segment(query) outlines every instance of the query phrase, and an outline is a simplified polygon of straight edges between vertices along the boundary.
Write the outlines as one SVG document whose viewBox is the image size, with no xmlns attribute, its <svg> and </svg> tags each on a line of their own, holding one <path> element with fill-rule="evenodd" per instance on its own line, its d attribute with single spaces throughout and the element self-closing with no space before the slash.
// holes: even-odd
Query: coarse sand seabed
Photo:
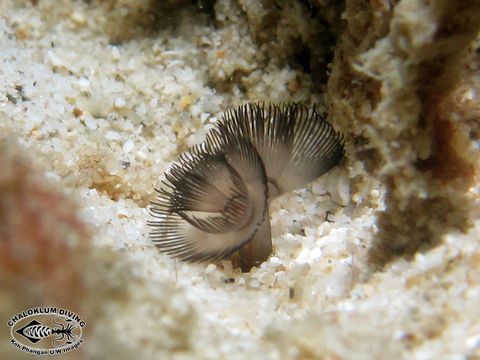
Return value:
<svg viewBox="0 0 480 360">
<path fill-rule="evenodd" d="M 361 186 L 351 186 L 351 179 L 360 172 L 361 162 L 347 160 L 311 185 L 274 201 L 270 207 L 274 253 L 264 264 L 243 274 L 226 260 L 212 264 L 190 264 L 178 262 L 159 252 L 148 239 L 147 206 L 154 196 L 154 186 L 172 161 L 190 146 L 199 143 L 225 109 L 250 101 L 299 101 L 309 104 L 317 102 L 324 111 L 324 99 L 307 74 L 284 63 L 267 60 L 266 50 L 247 31 L 240 4 L 255 14 L 255 5 L 247 1 L 217 1 L 214 8 L 217 24 L 213 27 L 209 15 L 188 4 L 175 12 L 174 24 L 146 34 L 141 30 L 122 33 L 112 23 L 121 19 L 110 1 L 7 0 L 0 2 L 0 128 L 1 148 L 0 201 L 19 184 L 14 174 L 21 161 L 27 163 L 20 174 L 28 189 L 38 187 L 48 194 L 60 194 L 63 212 L 86 224 L 54 222 L 48 231 L 70 234 L 61 238 L 68 251 L 47 250 L 52 237 L 32 232 L 33 248 L 45 251 L 44 268 L 31 268 L 39 277 L 29 277 L 30 253 L 11 253 L 26 261 L 10 272 L 9 252 L 2 253 L 2 283 L 8 284 L 0 290 L 1 337 L 0 358 L 24 359 L 30 356 L 12 347 L 6 321 L 13 315 L 34 306 L 70 306 L 87 320 L 82 347 L 61 358 L 173 359 L 480 359 L 480 222 L 477 217 L 465 233 L 455 229 L 444 235 L 441 244 L 407 259 L 399 257 L 380 270 L 370 268 L 367 253 L 378 231 L 377 214 L 386 209 L 384 184 L 370 180 L 367 193 Z M 130 12 L 139 2 L 123 0 L 122 4 Z M 63 256 L 61 265 L 50 265 L 50 257 Z M 34 215 L 41 220 L 50 216 L 48 208 Z M 16 201 L 11 212 L 23 212 Z M 5 214 L 6 204 L 0 202 L 0 215 Z M 79 279 L 80 287 L 71 285 L 70 279 Z M 230 80 L 241 74 L 242 81 Z"/>
</svg>

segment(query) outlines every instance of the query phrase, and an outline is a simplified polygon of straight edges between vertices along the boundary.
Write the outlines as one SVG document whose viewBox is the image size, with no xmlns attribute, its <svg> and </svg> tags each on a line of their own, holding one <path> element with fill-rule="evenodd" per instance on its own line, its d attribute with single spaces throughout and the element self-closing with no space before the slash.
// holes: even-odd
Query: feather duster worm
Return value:
<svg viewBox="0 0 480 360">
<path fill-rule="evenodd" d="M 316 112 L 315 107 L 310 111 L 300 104 L 265 105 L 257 104 L 248 104 L 227 112 L 217 124 L 218 128 L 209 132 L 204 143 L 189 150 L 167 171 L 161 188 L 157 189 L 157 198 L 149 209 L 152 219 L 147 222 L 152 228 L 150 235 L 152 240 L 163 252 L 185 261 L 197 262 L 224 258 L 239 249 L 242 270 L 246 271 L 267 259 L 272 250 L 268 206 L 270 200 L 284 193 L 301 187 L 314 180 L 334 167 L 343 156 L 343 136 L 338 132 Z"/>
</svg>

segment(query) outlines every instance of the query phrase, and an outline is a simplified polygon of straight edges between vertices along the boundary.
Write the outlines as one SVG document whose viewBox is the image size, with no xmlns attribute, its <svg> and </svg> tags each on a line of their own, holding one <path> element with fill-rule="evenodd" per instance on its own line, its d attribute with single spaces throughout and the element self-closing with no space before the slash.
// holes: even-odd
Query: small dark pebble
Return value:
<svg viewBox="0 0 480 360">
<path fill-rule="evenodd" d="M 291 287 L 289 289 L 289 299 L 293 300 L 295 297 L 295 289 Z"/>
<path fill-rule="evenodd" d="M 331 212 L 327 210 L 325 214 L 325 216 L 324 220 L 330 223 L 334 223 L 334 221 L 329 219 L 328 216 L 333 214 Z"/>
</svg>

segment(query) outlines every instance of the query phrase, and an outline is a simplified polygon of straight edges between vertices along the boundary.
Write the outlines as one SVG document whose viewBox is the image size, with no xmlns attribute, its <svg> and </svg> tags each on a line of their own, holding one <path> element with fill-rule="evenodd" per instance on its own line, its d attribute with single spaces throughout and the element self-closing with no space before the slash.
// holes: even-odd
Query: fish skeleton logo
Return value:
<svg viewBox="0 0 480 360">
<path fill-rule="evenodd" d="M 53 340 L 52 341 L 52 346 L 57 347 L 64 345 L 62 344 L 56 344 L 57 342 L 62 340 L 67 336 L 67 341 L 64 342 L 64 344 L 70 344 L 73 342 L 69 339 L 76 339 L 78 335 L 74 335 L 71 331 L 78 327 L 74 324 L 71 324 L 72 320 L 68 319 L 62 319 L 67 322 L 66 328 L 63 323 L 55 321 L 62 318 L 57 317 L 52 319 L 53 324 L 61 326 L 61 328 L 52 328 L 47 326 L 43 326 L 41 323 L 36 320 L 32 320 L 31 322 L 20 329 L 16 330 L 15 332 L 23 336 L 27 339 L 33 343 L 37 343 L 37 342 L 54 334 L 58 334 L 62 336 Z"/>
<path fill-rule="evenodd" d="M 23 351 L 39 355 L 51 354 L 49 355 L 62 354 L 76 349 L 84 342 L 81 338 L 82 334 L 82 328 L 86 325 L 80 316 L 71 311 L 54 307 L 39 307 L 24 311 L 14 316 L 8 321 L 8 325 L 11 327 L 12 345 Z"/>
</svg>

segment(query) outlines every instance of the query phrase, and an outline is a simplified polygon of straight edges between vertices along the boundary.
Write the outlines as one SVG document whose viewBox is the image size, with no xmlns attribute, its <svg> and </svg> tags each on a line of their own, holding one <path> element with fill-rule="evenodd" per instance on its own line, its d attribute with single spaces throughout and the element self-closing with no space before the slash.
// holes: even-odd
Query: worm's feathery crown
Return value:
<svg viewBox="0 0 480 360">
<path fill-rule="evenodd" d="M 277 105 L 247 104 L 227 112 L 218 124 L 222 137 L 231 138 L 240 136 L 248 138 L 256 148 L 264 164 L 269 182 L 275 185 L 278 195 L 300 188 L 322 175 L 336 165 L 343 156 L 343 135 L 335 131 L 331 125 L 321 116 L 317 113 L 315 107 L 310 111 L 304 106 L 294 103 Z"/>
<path fill-rule="evenodd" d="M 246 269 L 265 260 L 272 251 L 267 196 L 271 198 L 301 187 L 317 178 L 335 166 L 343 156 L 343 136 L 338 132 L 316 112 L 315 107 L 310 111 L 300 104 L 247 104 L 227 112 L 217 124 L 219 128 L 210 131 L 205 142 L 189 150 L 167 171 L 161 189 L 157 189 L 157 199 L 150 208 L 152 219 L 147 222 L 154 228 L 150 234 L 154 243 L 163 251 L 182 260 L 191 261 L 202 261 L 224 258 L 247 243 L 241 250 L 242 268 Z"/>
<path fill-rule="evenodd" d="M 228 143 L 219 138 L 217 133 L 211 132 L 205 144 L 195 147 L 181 156 L 178 162 L 173 165 L 166 174 L 162 189 L 157 190 L 157 201 L 151 204 L 150 213 L 154 219 L 147 223 L 154 228 L 150 234 L 153 241 L 161 250 L 182 260 L 195 261 L 213 260 L 227 256 L 247 242 L 254 236 L 263 221 L 267 206 L 267 197 L 266 178 L 263 165 L 255 149 L 246 139 L 240 138 Z"/>
</svg>

